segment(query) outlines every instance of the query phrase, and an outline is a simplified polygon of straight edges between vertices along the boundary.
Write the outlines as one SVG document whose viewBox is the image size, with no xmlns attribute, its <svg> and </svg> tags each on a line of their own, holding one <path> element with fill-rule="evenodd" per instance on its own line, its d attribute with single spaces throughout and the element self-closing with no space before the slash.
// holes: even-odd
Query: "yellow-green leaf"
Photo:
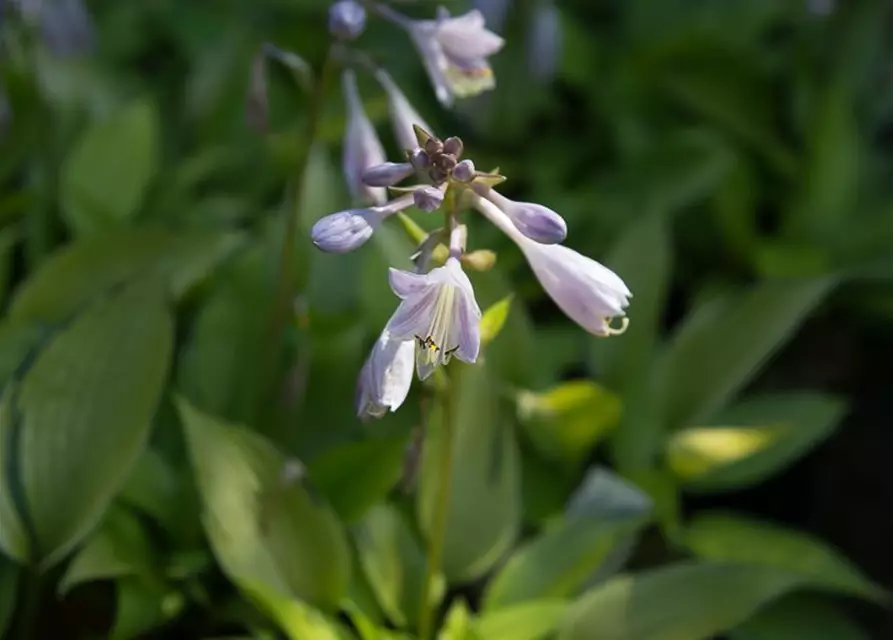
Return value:
<svg viewBox="0 0 893 640">
<path fill-rule="evenodd" d="M 507 320 L 513 298 L 513 293 L 507 296 L 490 306 L 484 313 L 480 322 L 480 331 L 481 347 L 488 344 L 499 335 Z"/>
<path fill-rule="evenodd" d="M 558 624 L 568 607 L 568 603 L 562 599 L 540 599 L 506 607 L 494 612 L 484 613 L 474 624 L 475 629 L 480 637 L 486 640 L 539 640 L 551 632 Z"/>
</svg>

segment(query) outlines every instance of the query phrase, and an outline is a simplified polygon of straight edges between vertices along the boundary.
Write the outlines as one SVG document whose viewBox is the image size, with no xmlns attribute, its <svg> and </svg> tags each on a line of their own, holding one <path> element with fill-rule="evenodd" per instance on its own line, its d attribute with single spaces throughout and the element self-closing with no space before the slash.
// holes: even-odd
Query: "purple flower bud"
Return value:
<svg viewBox="0 0 893 640">
<path fill-rule="evenodd" d="M 366 12 L 362 5 L 354 0 L 340 0 L 330 6 L 328 26 L 330 33 L 336 37 L 345 40 L 353 40 L 361 34 L 365 26 L 366 18 Z"/>
<path fill-rule="evenodd" d="M 315 223 L 311 230 L 311 238 L 314 244 L 323 251 L 334 253 L 344 253 L 352 251 L 363 245 L 373 234 L 380 221 L 380 215 L 373 209 L 353 209 L 332 214 L 322 218 Z"/>
<path fill-rule="evenodd" d="M 566 223 L 562 217 L 554 211 L 539 204 L 523 202 L 516 202 L 509 199 L 490 188 L 482 188 L 479 193 L 496 205 L 507 215 L 518 231 L 528 238 L 542 244 L 554 244 L 562 242 L 566 238 L 567 232 Z"/>
<path fill-rule="evenodd" d="M 362 176 L 367 169 L 387 162 L 385 153 L 374 128 L 366 113 L 357 88 L 355 74 L 351 69 L 343 72 L 342 78 L 347 114 L 347 126 L 344 136 L 342 163 L 345 178 L 353 199 L 367 203 L 381 204 L 386 200 L 386 194 L 382 188 L 369 186 L 363 183 Z"/>
<path fill-rule="evenodd" d="M 430 157 L 427 152 L 420 148 L 417 148 L 410 152 L 409 161 L 416 171 L 422 172 L 431 167 L 432 165 Z"/>
<path fill-rule="evenodd" d="M 470 160 L 463 160 L 456 165 L 452 172 L 453 178 L 461 182 L 470 182 L 475 177 L 476 171 L 473 162 Z"/>
<path fill-rule="evenodd" d="M 416 206 L 421 210 L 428 213 L 433 212 L 441 206 L 444 198 L 444 194 L 442 190 L 431 186 L 425 186 L 418 189 L 413 192 L 413 199 Z"/>
<path fill-rule="evenodd" d="M 412 164 L 408 163 L 397 163 L 387 162 L 382 164 L 371 167 L 363 172 L 362 177 L 362 182 L 368 186 L 377 187 L 385 187 L 394 185 L 405 179 L 414 172 L 414 168 Z"/>
</svg>

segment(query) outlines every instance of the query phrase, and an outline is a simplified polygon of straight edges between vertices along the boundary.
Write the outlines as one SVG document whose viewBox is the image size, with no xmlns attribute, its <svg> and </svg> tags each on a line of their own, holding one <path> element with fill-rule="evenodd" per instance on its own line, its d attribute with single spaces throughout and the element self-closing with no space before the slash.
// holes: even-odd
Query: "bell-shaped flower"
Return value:
<svg viewBox="0 0 893 640">
<path fill-rule="evenodd" d="M 405 400 L 410 388 L 413 376 L 415 344 L 413 339 L 403 340 L 396 339 L 386 328 L 380 335 L 362 369 L 358 380 L 356 398 L 356 409 L 358 417 L 362 419 L 382 417 L 387 411 L 396 411 Z"/>
<path fill-rule="evenodd" d="M 475 9 L 460 16 L 452 17 L 445 9 L 439 8 L 437 20 L 412 20 L 392 10 L 379 8 L 379 13 L 406 28 L 418 49 L 439 101 L 446 106 L 450 106 L 456 98 L 470 97 L 494 88 L 495 82 L 488 58 L 504 47 L 504 39 L 485 28 L 483 13 Z"/>
<path fill-rule="evenodd" d="M 414 125 L 420 127 L 426 131 L 431 132 L 431 128 L 422 118 L 387 72 L 381 69 L 376 72 L 375 76 L 385 91 L 388 102 L 389 114 L 394 134 L 400 148 L 404 150 L 411 150 L 418 146 Z"/>
<path fill-rule="evenodd" d="M 481 311 L 475 299 L 471 282 L 462 269 L 458 257 L 450 256 L 444 266 L 433 269 L 428 274 L 418 274 L 394 269 L 390 270 L 390 284 L 393 291 L 402 300 L 387 326 L 387 330 L 397 339 L 413 339 L 417 342 L 416 363 L 419 379 L 427 379 L 438 365 L 447 364 L 453 355 L 463 361 L 471 363 L 476 361 L 480 347 L 480 330 Z"/>
<path fill-rule="evenodd" d="M 539 204 L 513 201 L 491 188 L 481 185 L 475 185 L 475 191 L 500 208 L 523 235 L 539 243 L 546 244 L 560 243 L 566 238 L 567 228 L 565 220 L 558 214 L 552 210 Z"/>
<path fill-rule="evenodd" d="M 619 276 L 601 264 L 561 244 L 541 244 L 521 233 L 510 218 L 490 200 L 478 196 L 474 200 L 474 207 L 505 233 L 519 246 L 539 281 L 547 293 L 564 313 L 590 333 L 602 336 L 622 333 L 628 323 L 624 313 L 632 294 Z M 622 318 L 620 328 L 613 328 L 610 323 L 615 316 Z"/>
<path fill-rule="evenodd" d="M 324 251 L 334 253 L 345 253 L 358 248 L 371 238 L 374 232 L 384 219 L 413 205 L 413 194 L 409 193 L 401 196 L 381 206 L 367 208 L 351 209 L 328 215 L 318 220 L 311 229 L 311 239 L 318 248 Z"/>
<path fill-rule="evenodd" d="M 362 179 L 364 172 L 371 167 L 387 162 L 385 152 L 372 124 L 367 115 L 358 91 L 354 72 L 346 69 L 342 76 L 342 82 L 347 114 L 347 125 L 344 138 L 342 164 L 347 185 L 353 198 L 361 203 L 382 205 L 386 198 L 386 190 L 381 187 L 373 187 L 364 183 Z"/>
</svg>

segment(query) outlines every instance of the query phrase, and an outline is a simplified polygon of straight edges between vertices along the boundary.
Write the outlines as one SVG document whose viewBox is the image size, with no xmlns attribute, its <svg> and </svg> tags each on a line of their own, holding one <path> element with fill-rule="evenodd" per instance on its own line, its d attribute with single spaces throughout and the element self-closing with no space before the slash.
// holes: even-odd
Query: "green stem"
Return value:
<svg viewBox="0 0 893 640">
<path fill-rule="evenodd" d="M 293 204 L 286 221 L 282 242 L 275 297 L 271 316 L 263 374 L 269 381 L 268 388 L 273 401 L 264 403 L 266 410 L 272 412 L 279 404 L 278 394 L 280 390 L 277 384 L 279 377 L 278 355 L 283 344 L 284 334 L 291 311 L 296 289 L 295 275 L 297 258 L 295 248 L 299 241 L 298 235 L 301 231 L 302 203 L 307 180 L 306 173 L 318 134 L 329 83 L 335 69 L 335 60 L 331 46 L 327 52 L 319 74 L 315 79 L 309 103 L 303 145 L 295 167 L 295 182 L 292 195 Z"/>
<path fill-rule="evenodd" d="M 22 573 L 20 585 L 21 601 L 19 608 L 16 637 L 22 640 L 31 640 L 35 637 L 34 630 L 40 606 L 40 579 L 38 571 L 29 567 Z"/>
<path fill-rule="evenodd" d="M 419 632 L 420 640 L 428 640 L 433 637 L 433 611 L 430 602 L 435 582 L 439 572 L 444 548 L 451 493 L 453 462 L 455 443 L 454 404 L 455 400 L 454 393 L 457 378 L 455 368 L 452 376 L 439 392 L 442 409 L 441 429 L 439 439 L 439 465 L 437 477 L 440 481 L 429 538 L 426 573 L 422 587 Z"/>
</svg>

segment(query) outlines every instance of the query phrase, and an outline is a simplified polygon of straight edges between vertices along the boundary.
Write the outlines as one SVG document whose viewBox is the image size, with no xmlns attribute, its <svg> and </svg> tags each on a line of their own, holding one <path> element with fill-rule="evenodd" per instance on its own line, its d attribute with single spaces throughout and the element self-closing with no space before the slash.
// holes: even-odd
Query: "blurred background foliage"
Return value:
<svg viewBox="0 0 893 640">
<path fill-rule="evenodd" d="M 606 263 L 634 292 L 626 335 L 596 340 L 565 319 L 544 295 L 515 247 L 492 228 L 470 217 L 470 246 L 498 252 L 497 268 L 472 278 L 483 309 L 513 293 L 506 323 L 485 351 L 485 365 L 464 370 L 445 557 L 431 604 L 444 614 L 441 639 L 852 639 L 893 637 L 888 590 L 893 584 L 893 484 L 890 479 L 893 312 L 893 7 L 884 0 L 827 3 L 769 0 L 518 0 L 480 3 L 508 45 L 494 60 L 499 88 L 446 113 L 438 107 L 409 40 L 375 21 L 359 41 L 391 74 L 439 135 L 460 135 L 479 168 L 501 167 L 507 196 L 550 205 L 569 222 L 569 245 Z M 285 218 L 290 214 L 308 99 L 285 68 L 268 68 L 270 126 L 260 135 L 245 123 L 251 61 L 264 41 L 296 51 L 318 66 L 328 43 L 323 0 L 94 2 L 92 33 L 69 16 L 63 32 L 27 30 L 5 7 L 3 23 L 0 183 L 0 471 L 0 636 L 68 638 L 402 638 L 416 629 L 433 493 L 439 417 L 419 384 L 402 410 L 368 426 L 353 417 L 354 382 L 368 349 L 396 304 L 386 280 L 386 265 L 407 266 L 412 247 L 395 222 L 354 255 L 333 257 L 314 251 L 305 234 L 315 219 L 350 205 L 337 165 L 345 112 L 333 90 L 304 180 L 294 276 L 299 292 L 282 344 L 269 344 Z M 393 155 L 385 96 L 370 78 L 360 77 L 365 104 Z M 417 475 L 407 472 L 419 443 L 423 424 L 428 426 Z M 399 5 L 415 15 L 431 15 L 433 4 Z"/>
</svg>

